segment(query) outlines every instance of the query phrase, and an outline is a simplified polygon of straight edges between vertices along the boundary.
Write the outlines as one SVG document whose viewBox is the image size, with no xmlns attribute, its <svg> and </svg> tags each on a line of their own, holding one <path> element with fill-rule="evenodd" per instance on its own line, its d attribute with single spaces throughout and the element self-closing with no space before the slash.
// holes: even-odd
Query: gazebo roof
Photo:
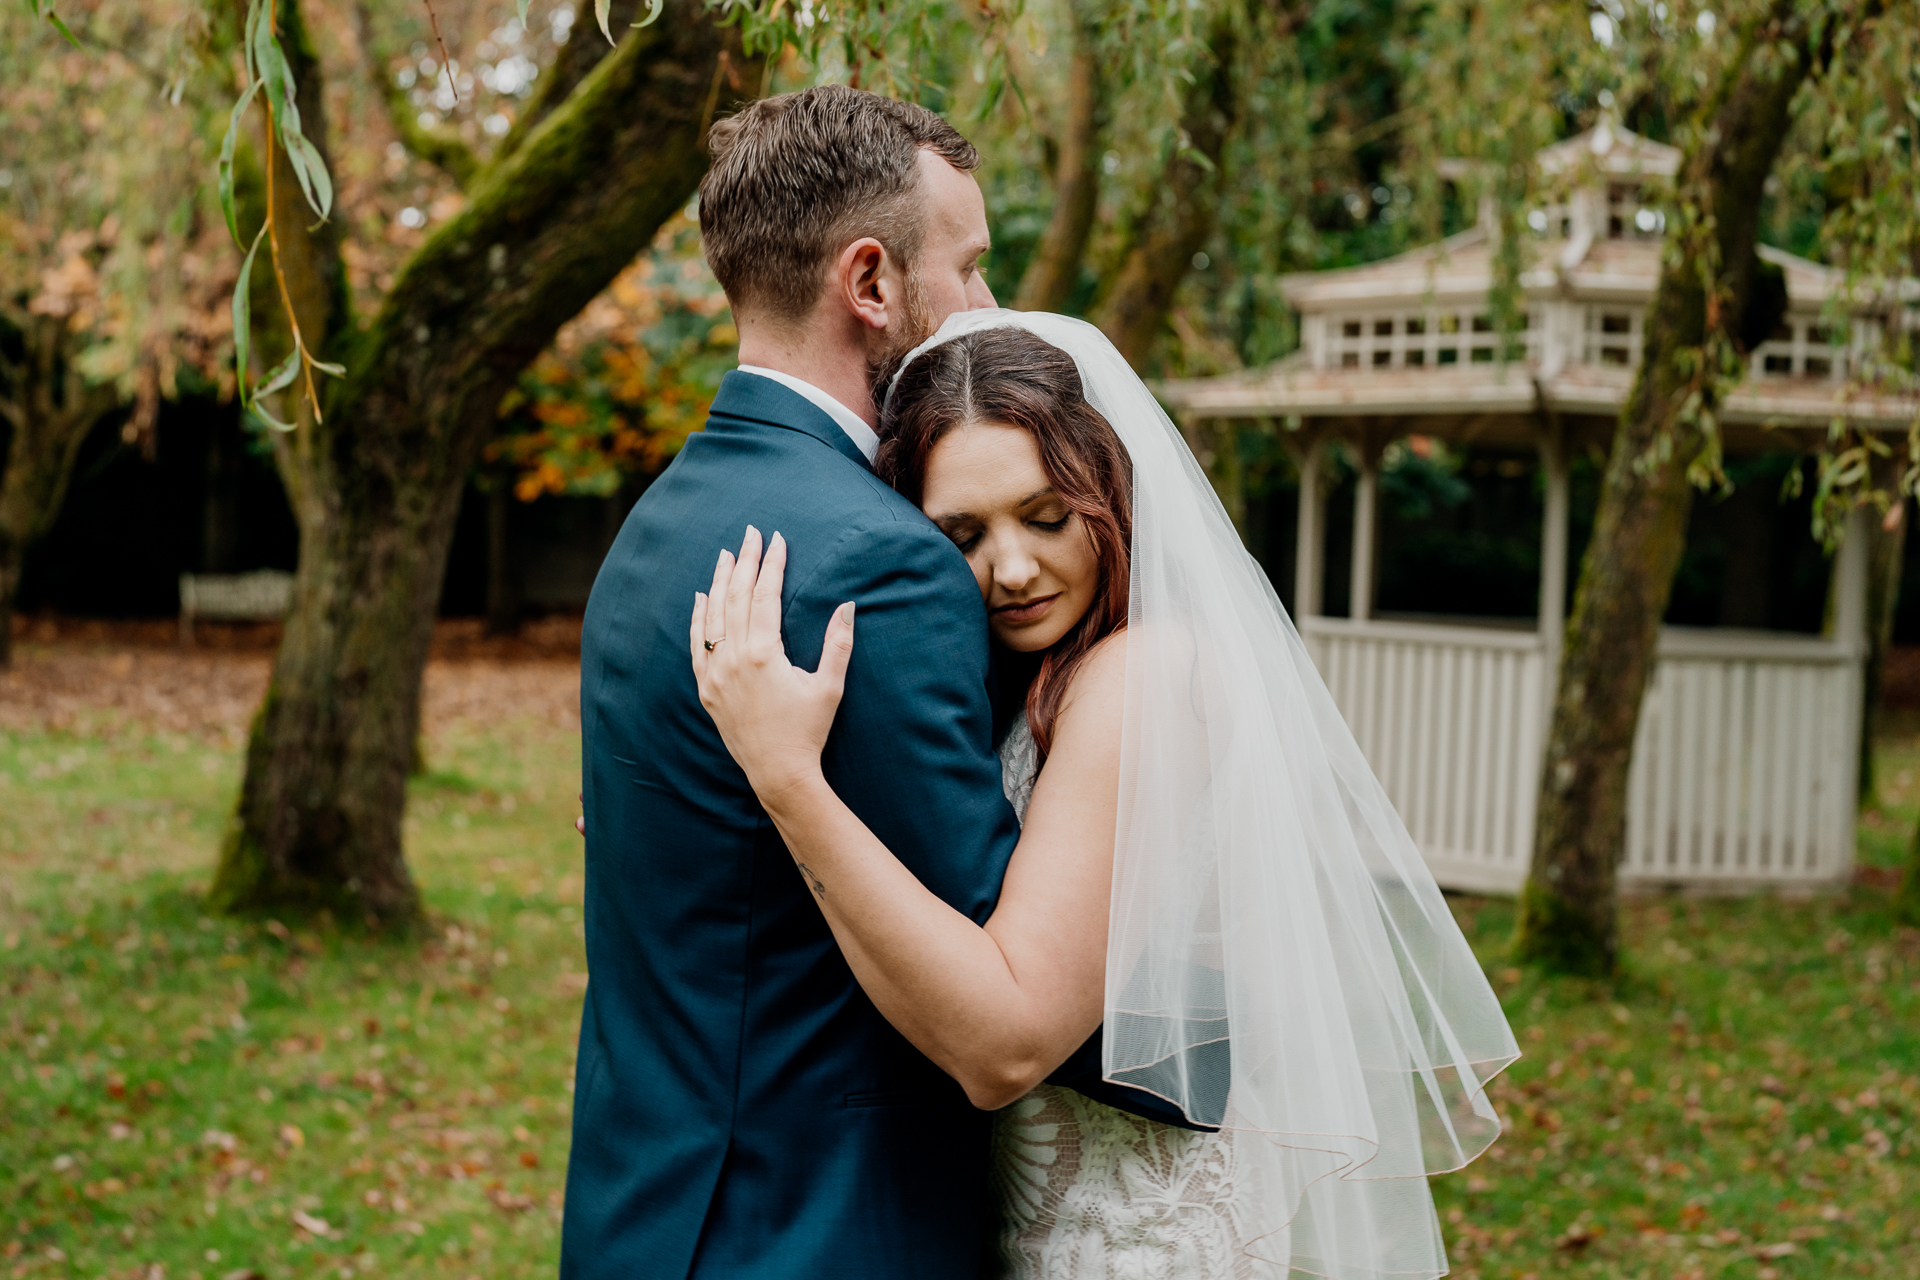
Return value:
<svg viewBox="0 0 1920 1280">
<path fill-rule="evenodd" d="M 1191 417 L 1288 417 L 1403 420 L 1399 428 L 1480 441 L 1525 443 L 1542 417 L 1565 418 L 1576 432 L 1605 433 L 1631 391 L 1643 315 L 1657 288 L 1665 244 L 1658 207 L 1641 201 L 1641 184 L 1679 171 L 1680 151 L 1604 121 L 1593 129 L 1542 151 L 1536 162 L 1570 189 L 1563 203 L 1538 211 L 1521 247 L 1526 334 L 1501 337 L 1490 331 L 1486 305 L 1495 281 L 1497 234 L 1492 217 L 1457 235 L 1366 265 L 1282 276 L 1282 296 L 1303 315 L 1303 350 L 1266 369 L 1210 378 L 1169 380 L 1158 389 L 1170 409 Z M 1920 405 L 1914 398 L 1851 383 L 1842 375 L 1864 354 L 1820 318 L 1836 299 L 1845 299 L 1871 335 L 1887 322 L 1915 327 L 1920 282 L 1849 298 L 1845 272 L 1763 245 L 1757 252 L 1784 272 L 1789 307 L 1780 332 L 1756 349 L 1750 377 L 1727 397 L 1721 415 L 1731 445 L 1766 447 L 1773 431 L 1820 432 L 1837 419 L 1875 430 L 1906 429 Z M 1496 350 L 1515 342 L 1524 354 L 1499 364 Z"/>
<path fill-rule="evenodd" d="M 1466 303 L 1485 298 L 1494 284 L 1493 238 L 1485 228 L 1477 227 L 1447 239 L 1363 266 L 1284 275 L 1279 284 L 1288 303 L 1302 312 L 1335 312 L 1391 305 L 1412 307 Z M 1582 300 L 1647 304 L 1657 284 L 1664 242 L 1654 238 L 1554 237 L 1534 237 L 1528 246 L 1520 284 L 1530 297 L 1561 296 Z M 1784 270 L 1790 304 L 1796 311 L 1819 311 L 1845 284 L 1844 272 L 1763 244 L 1758 255 Z M 1869 301 L 1862 310 L 1880 310 Z"/>
<path fill-rule="evenodd" d="M 1678 148 L 1650 140 L 1604 118 L 1592 129 L 1543 149 L 1536 155 L 1536 164 L 1544 173 L 1559 174 L 1589 166 L 1599 173 L 1611 177 L 1670 177 L 1678 172 L 1683 156 Z"/>
</svg>

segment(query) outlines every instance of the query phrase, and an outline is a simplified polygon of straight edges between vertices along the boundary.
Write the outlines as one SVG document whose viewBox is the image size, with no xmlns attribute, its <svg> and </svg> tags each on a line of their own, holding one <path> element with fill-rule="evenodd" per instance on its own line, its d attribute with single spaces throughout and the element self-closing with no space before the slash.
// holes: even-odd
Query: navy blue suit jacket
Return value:
<svg viewBox="0 0 1920 1280">
<path fill-rule="evenodd" d="M 566 1280 L 750 1277 L 754 1280 L 975 1280 L 987 1259 L 986 1172 L 990 1118 L 882 1018 L 854 980 L 800 874 L 699 702 L 686 650 L 690 611 L 721 547 L 738 547 L 748 522 L 788 540 L 784 627 L 792 660 L 812 669 L 832 609 L 857 601 L 857 636 L 845 697 L 823 759 L 827 781 L 931 891 L 979 923 L 990 916 L 1017 833 L 993 751 L 985 609 L 965 559 L 917 509 L 877 479 L 842 429 L 807 400 L 771 380 L 736 372 L 725 378 L 707 423 L 636 505 L 600 571 L 588 607 L 582 649 L 588 987 L 581 1027 L 561 1271 Z"/>
</svg>

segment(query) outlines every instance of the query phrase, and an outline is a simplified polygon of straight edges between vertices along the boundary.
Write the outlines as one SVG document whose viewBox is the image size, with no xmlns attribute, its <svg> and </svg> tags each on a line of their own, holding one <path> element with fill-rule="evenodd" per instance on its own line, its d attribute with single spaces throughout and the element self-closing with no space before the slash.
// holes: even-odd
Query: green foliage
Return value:
<svg viewBox="0 0 1920 1280">
<path fill-rule="evenodd" d="M 1393 517 L 1407 521 L 1427 520 L 1438 512 L 1459 507 L 1472 496 L 1471 487 L 1460 476 L 1462 457 L 1442 441 L 1426 437 L 1388 444 L 1383 456 L 1379 483 L 1382 500 Z"/>
</svg>

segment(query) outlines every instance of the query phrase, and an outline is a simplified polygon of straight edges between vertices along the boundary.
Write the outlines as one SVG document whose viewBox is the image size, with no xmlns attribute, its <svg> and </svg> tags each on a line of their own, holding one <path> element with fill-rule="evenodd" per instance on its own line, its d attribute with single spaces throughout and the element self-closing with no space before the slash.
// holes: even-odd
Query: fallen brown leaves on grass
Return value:
<svg viewBox="0 0 1920 1280">
<path fill-rule="evenodd" d="M 272 662 L 268 654 L 242 651 L 190 651 L 160 648 L 25 645 L 11 668 L 0 672 L 0 731 L 65 733 L 113 739 L 128 735 L 178 735 L 211 745 L 240 746 L 264 694 Z M 425 677 L 424 726 L 430 735 L 447 728 L 526 717 L 563 729 L 578 728 L 578 659 L 544 657 L 520 661 L 468 657 L 430 660 Z"/>
</svg>

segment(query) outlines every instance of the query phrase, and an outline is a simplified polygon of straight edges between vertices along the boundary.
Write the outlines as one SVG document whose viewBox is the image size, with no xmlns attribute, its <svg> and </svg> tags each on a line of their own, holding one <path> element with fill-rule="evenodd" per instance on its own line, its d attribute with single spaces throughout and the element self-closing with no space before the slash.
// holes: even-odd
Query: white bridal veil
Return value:
<svg viewBox="0 0 1920 1280">
<path fill-rule="evenodd" d="M 1051 314 L 979 310 L 956 314 L 916 352 L 982 328 L 1021 326 L 1074 357 L 1090 404 L 1111 424 L 1133 460 L 1134 508 L 1123 758 L 1105 987 L 1104 1076 L 1167 1098 L 1232 1146 L 1234 1227 L 1250 1260 L 1346 1280 L 1441 1276 L 1448 1266 L 1425 1175 L 1457 1169 L 1481 1153 L 1500 1131 L 1484 1085 L 1519 1054 L 1502 1010 L 1415 846 L 1363 756 L 1280 603 L 1172 422 L 1115 348 L 1089 323 Z"/>
</svg>

